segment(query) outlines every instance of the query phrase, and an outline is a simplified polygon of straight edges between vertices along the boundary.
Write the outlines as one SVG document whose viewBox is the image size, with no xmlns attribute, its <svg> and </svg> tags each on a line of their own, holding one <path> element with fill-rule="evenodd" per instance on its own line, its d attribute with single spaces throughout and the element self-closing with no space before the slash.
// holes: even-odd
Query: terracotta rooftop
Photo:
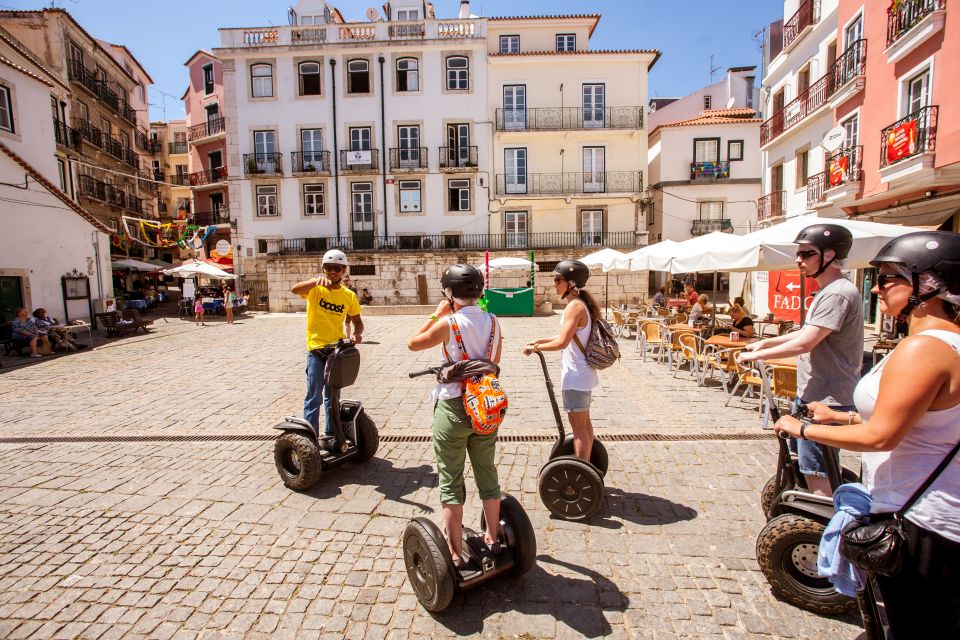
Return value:
<svg viewBox="0 0 960 640">
<path fill-rule="evenodd" d="M 741 107 L 740 108 L 709 110 L 701 112 L 699 116 L 695 118 L 659 125 L 650 132 L 651 135 L 658 130 L 662 128 L 672 128 L 686 126 L 711 125 L 757 123 L 763 122 L 763 118 L 758 118 L 755 109 Z"/>
<path fill-rule="evenodd" d="M 30 50 L 11 34 L 4 29 L 0 28 L 0 41 L 4 42 L 32 64 L 37 70 L 41 71 L 47 76 L 46 80 L 37 76 L 34 72 L 24 68 L 16 62 L 4 59 L 5 63 L 51 86 L 55 83 L 64 88 L 69 90 L 68 86 L 62 82 L 58 76 L 44 65 Z"/>
<path fill-rule="evenodd" d="M 601 18 L 601 14 L 564 14 L 560 15 L 533 15 L 511 16 L 496 16 L 488 18 L 489 21 L 515 21 L 538 20 L 560 20 L 593 19 L 594 21 L 589 33 L 591 37 L 595 29 Z"/>
<path fill-rule="evenodd" d="M 648 67 L 648 71 L 656 63 L 662 54 L 659 50 L 653 49 L 635 49 L 633 50 L 586 50 L 564 51 L 531 51 L 512 53 L 490 53 L 487 57 L 496 58 L 555 56 L 600 55 L 644 54 L 654 54 L 655 56 Z"/>
<path fill-rule="evenodd" d="M 16 63 L 1 55 L 0 56 L 0 63 L 4 64 L 13 68 L 28 76 L 29 76 L 50 87 L 54 87 L 54 84 L 45 78 Z"/>
</svg>

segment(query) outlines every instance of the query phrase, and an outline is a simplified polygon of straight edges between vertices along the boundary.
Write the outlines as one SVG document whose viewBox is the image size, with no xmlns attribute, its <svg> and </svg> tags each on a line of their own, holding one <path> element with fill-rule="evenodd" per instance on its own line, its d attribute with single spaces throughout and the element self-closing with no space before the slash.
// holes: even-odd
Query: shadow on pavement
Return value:
<svg viewBox="0 0 960 640">
<path fill-rule="evenodd" d="M 433 466 L 426 464 L 411 468 L 402 468 L 394 467 L 391 461 L 375 457 L 362 464 L 354 464 L 348 463 L 322 474 L 318 484 L 312 489 L 304 494 L 319 499 L 328 499 L 336 497 L 342 493 L 341 486 L 349 484 L 371 486 L 388 500 L 415 507 L 422 513 L 433 513 L 434 509 L 427 505 L 403 498 L 405 496 L 414 493 L 425 485 L 424 479 L 434 476 Z"/>
<path fill-rule="evenodd" d="M 607 487 L 605 493 L 605 499 L 598 515 L 590 520 L 590 524 L 611 529 L 620 529 L 624 525 L 618 520 L 625 520 L 641 525 L 662 525 L 694 519 L 698 516 L 698 512 L 690 507 L 661 497 L 640 493 L 626 492 L 620 489 Z"/>
<path fill-rule="evenodd" d="M 517 579 L 505 578 L 497 579 L 457 595 L 450 608 L 435 617 L 437 621 L 456 634 L 463 636 L 483 633 L 486 618 L 501 612 L 515 612 L 528 616 L 553 617 L 557 623 L 565 625 L 580 637 L 600 637 L 609 635 L 613 630 L 604 615 L 605 611 L 625 612 L 630 601 L 610 579 L 600 573 L 579 565 L 555 559 L 548 555 L 538 555 L 537 562 L 557 566 L 563 573 L 559 575 L 549 573 L 538 564 L 525 575 Z M 558 628 L 556 636 L 561 637 L 568 635 Z"/>
</svg>

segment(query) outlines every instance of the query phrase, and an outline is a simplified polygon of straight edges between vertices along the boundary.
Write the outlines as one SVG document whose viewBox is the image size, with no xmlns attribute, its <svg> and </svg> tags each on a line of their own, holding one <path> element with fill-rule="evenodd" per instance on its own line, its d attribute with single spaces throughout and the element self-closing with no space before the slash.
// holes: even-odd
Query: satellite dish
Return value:
<svg viewBox="0 0 960 640">
<path fill-rule="evenodd" d="M 824 136 L 821 144 L 826 151 L 831 153 L 842 147 L 846 139 L 846 131 L 844 127 L 838 126 L 828 131 Z"/>
<path fill-rule="evenodd" d="M 726 105 L 726 109 L 729 109 L 733 107 L 735 103 L 735 97 L 731 96 L 727 102 Z"/>
<path fill-rule="evenodd" d="M 376 21 L 380 19 L 380 16 L 376 8 L 372 7 L 366 10 L 366 17 L 371 21 Z"/>
</svg>

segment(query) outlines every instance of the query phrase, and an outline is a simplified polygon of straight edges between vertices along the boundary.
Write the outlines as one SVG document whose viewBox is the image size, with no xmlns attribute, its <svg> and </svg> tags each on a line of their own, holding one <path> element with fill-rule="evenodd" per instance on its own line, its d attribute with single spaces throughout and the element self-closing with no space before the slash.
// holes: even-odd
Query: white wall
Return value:
<svg viewBox="0 0 960 640">
<path fill-rule="evenodd" d="M 758 77 L 760 70 L 754 69 L 749 71 L 728 72 L 721 80 L 698 90 L 648 115 L 648 127 L 650 131 L 660 125 L 695 118 L 705 109 L 704 96 L 710 95 L 712 101 L 711 109 L 726 109 L 730 98 L 735 98 L 731 107 L 749 107 L 760 110 L 759 91 L 756 86 L 747 84 L 746 77 Z"/>
</svg>

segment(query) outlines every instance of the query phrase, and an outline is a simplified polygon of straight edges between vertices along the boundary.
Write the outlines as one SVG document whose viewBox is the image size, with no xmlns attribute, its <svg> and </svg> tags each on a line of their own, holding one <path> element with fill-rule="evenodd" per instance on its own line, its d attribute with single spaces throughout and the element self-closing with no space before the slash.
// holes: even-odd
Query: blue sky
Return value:
<svg viewBox="0 0 960 640">
<path fill-rule="evenodd" d="M 600 12 L 603 16 L 590 44 L 595 49 L 658 48 L 663 54 L 650 77 L 650 96 L 681 96 L 709 83 L 709 54 L 714 54 L 714 66 L 719 67 L 715 81 L 726 67 L 760 65 L 759 45 L 751 35 L 782 15 L 782 0 L 737 0 L 717 1 L 695 0 L 548 0 L 473 0 L 471 9 L 475 15 L 527 15 Z M 286 13 L 293 0 L 167 0 L 157 3 L 140 0 L 56 0 L 56 6 L 66 9 L 95 37 L 127 45 L 156 82 L 151 94 L 151 119 L 174 119 L 184 116 L 180 98 L 186 86 L 186 70 L 182 65 L 195 50 L 219 45 L 218 27 L 255 26 L 286 23 Z M 334 3 L 348 20 L 362 20 L 366 7 L 382 5 L 382 0 L 342 0 Z M 0 9 L 35 9 L 50 6 L 50 0 L 0 0 Z M 459 0 L 433 0 L 440 17 L 453 17 L 459 9 Z"/>
</svg>

